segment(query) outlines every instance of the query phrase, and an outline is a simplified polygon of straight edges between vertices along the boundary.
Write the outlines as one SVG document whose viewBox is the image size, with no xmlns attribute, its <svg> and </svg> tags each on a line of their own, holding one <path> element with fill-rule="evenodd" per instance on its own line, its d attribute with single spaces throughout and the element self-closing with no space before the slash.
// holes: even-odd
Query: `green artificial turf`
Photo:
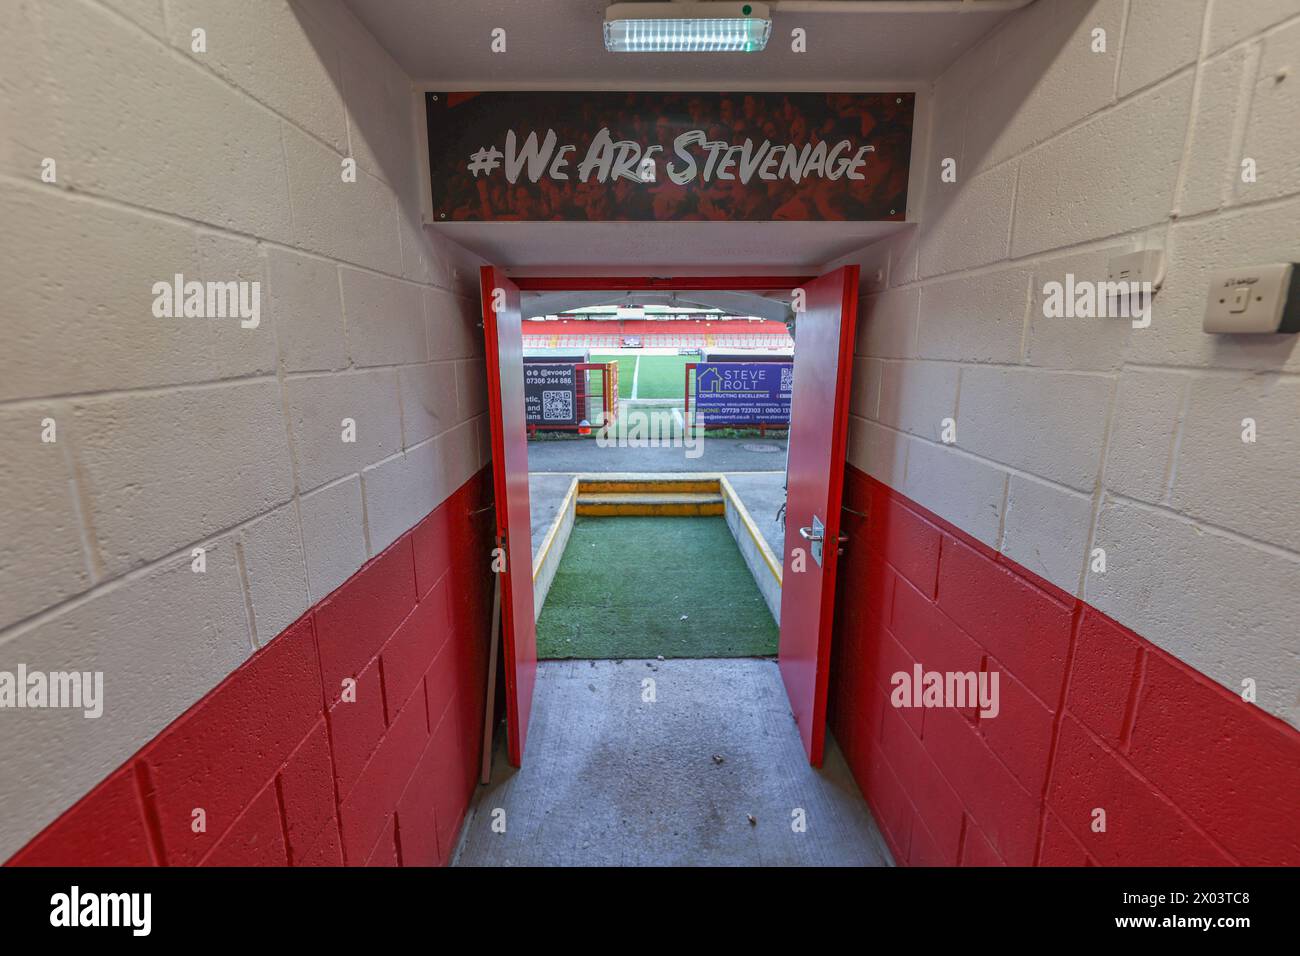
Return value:
<svg viewBox="0 0 1300 956">
<path fill-rule="evenodd" d="M 704 658 L 769 656 L 776 654 L 779 632 L 723 517 L 578 517 L 537 624 L 538 658 Z"/>
</svg>

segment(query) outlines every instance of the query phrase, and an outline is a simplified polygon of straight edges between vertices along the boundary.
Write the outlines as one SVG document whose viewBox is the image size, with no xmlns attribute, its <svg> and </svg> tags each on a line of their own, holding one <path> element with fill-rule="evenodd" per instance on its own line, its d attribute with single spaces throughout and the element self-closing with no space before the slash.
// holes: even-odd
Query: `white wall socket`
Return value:
<svg viewBox="0 0 1300 956">
<path fill-rule="evenodd" d="M 1209 333 L 1300 333 L 1300 268 L 1290 262 L 1221 270 L 1212 275 L 1202 330 Z"/>
</svg>

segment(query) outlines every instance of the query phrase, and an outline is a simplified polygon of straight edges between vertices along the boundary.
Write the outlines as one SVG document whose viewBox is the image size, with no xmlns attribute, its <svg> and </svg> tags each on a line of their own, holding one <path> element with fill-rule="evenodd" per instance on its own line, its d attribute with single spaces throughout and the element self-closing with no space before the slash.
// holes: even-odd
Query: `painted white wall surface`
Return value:
<svg viewBox="0 0 1300 956">
<path fill-rule="evenodd" d="M 0 859 L 4 859 L 284 628 L 440 503 L 487 461 L 489 443 L 475 262 L 421 228 L 413 85 L 338 0 L 295 2 L 168 0 L 6 0 L 0 9 L 0 255 L 4 271 L 0 398 L 0 669 L 103 671 L 105 703 L 100 719 L 60 710 L 24 712 L 21 731 L 0 733 Z M 244 329 L 237 318 L 155 318 L 153 284 L 185 280 L 260 283 L 260 322 Z M 206 549 L 204 574 L 191 571 L 193 548 Z M 342 442 L 345 417 L 356 421 L 356 442 Z M 206 53 L 193 50 L 194 30 L 206 31 Z M 46 418 L 55 422 L 54 442 L 41 441 Z M 55 181 L 41 180 L 45 159 L 54 160 Z M 355 182 L 343 180 L 347 159 L 356 159 Z"/>
<path fill-rule="evenodd" d="M 1255 680 L 1260 706 L 1300 727 L 1300 498 L 1295 493 L 1300 454 L 1300 335 L 1215 336 L 1200 331 L 1212 270 L 1300 258 L 1300 1 L 1238 3 L 1227 0 L 1041 0 L 1011 16 L 934 83 L 928 148 L 911 178 L 921 205 L 920 226 L 852 256 L 864 269 L 849 460 L 1058 586 L 1095 606 L 1235 692 Z M 1165 250 L 1167 273 L 1146 329 L 1121 318 L 1048 318 L 1043 287 L 1066 278 L 1104 280 L 1110 256 L 1151 247 Z M 1106 572 L 1092 571 L 1092 553 L 1105 549 Z M 1255 421 L 1256 441 L 1243 443 L 1244 419 Z M 956 442 L 943 442 L 944 419 L 955 423 Z M 940 177 L 947 159 L 955 160 L 955 182 Z M 1246 159 L 1254 160 L 1255 182 L 1242 181 Z"/>
</svg>

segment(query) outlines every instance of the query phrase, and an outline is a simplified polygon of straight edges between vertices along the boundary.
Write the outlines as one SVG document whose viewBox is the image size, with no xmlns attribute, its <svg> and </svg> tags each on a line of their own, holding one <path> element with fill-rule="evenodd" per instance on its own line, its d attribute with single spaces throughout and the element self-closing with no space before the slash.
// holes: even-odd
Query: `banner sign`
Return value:
<svg viewBox="0 0 1300 956">
<path fill-rule="evenodd" d="M 700 363 L 696 366 L 695 423 L 702 417 L 704 424 L 789 424 L 793 375 L 793 362 Z"/>
<path fill-rule="evenodd" d="M 426 93 L 433 221 L 565 220 L 570 221 L 872 221 L 905 219 L 914 104 L 913 93 L 642 93 L 504 91 L 475 93 Z"/>
<path fill-rule="evenodd" d="M 526 360 L 523 367 L 524 380 L 526 423 L 530 425 L 578 425 L 577 377 L 574 365 L 551 362 Z"/>
</svg>

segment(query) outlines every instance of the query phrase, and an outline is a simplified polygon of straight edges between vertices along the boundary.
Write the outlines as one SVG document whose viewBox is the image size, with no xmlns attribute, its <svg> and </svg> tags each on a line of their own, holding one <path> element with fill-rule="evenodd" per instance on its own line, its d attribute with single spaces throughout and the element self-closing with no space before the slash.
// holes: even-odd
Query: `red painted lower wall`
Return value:
<svg viewBox="0 0 1300 956">
<path fill-rule="evenodd" d="M 868 516 L 844 515 L 851 543 L 841 561 L 830 705 L 831 727 L 899 863 L 914 865 L 1300 865 L 1300 819 L 1294 802 L 1300 789 L 1300 734 L 1079 600 L 1063 592 L 852 466 L 848 468 L 845 505 Z M 1001 711 L 992 720 L 954 709 L 893 707 L 890 676 L 919 662 L 926 671 L 999 671 Z M 1105 810 L 1105 832 L 1093 831 L 1094 809 Z"/>
<path fill-rule="evenodd" d="M 223 681 L 13 857 L 8 865 L 326 865 L 417 866 L 446 864 L 454 846 L 480 767 L 492 585 L 489 563 L 492 535 L 490 505 L 492 476 L 487 468 Z M 344 679 L 356 676 L 355 703 L 341 700 Z M 206 831 L 194 832 L 195 809 L 206 814 Z"/>
<path fill-rule="evenodd" d="M 868 517 L 845 516 L 852 543 L 841 562 L 830 705 L 832 729 L 898 862 L 919 865 L 1300 864 L 1300 827 L 1293 804 L 1300 787 L 1300 734 L 894 491 L 850 467 L 844 504 Z M 470 799 L 479 764 L 492 581 L 484 560 L 491 546 L 490 498 L 490 473 L 485 470 L 248 661 L 16 854 L 9 865 L 430 865 L 447 863 Z M 919 662 L 928 671 L 998 670 L 1001 712 L 993 720 L 954 710 L 891 707 L 890 676 Z M 356 675 L 356 702 L 340 701 L 343 678 Z M 206 833 L 191 828 L 197 807 L 206 813 Z M 1092 830 L 1096 808 L 1106 811 L 1106 831 Z"/>
</svg>

